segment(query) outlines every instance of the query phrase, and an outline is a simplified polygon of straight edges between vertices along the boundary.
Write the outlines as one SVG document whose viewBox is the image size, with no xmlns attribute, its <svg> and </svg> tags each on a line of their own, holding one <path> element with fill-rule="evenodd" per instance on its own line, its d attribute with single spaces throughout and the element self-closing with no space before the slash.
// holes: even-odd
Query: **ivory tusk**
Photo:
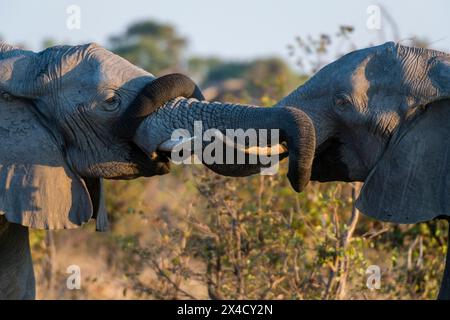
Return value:
<svg viewBox="0 0 450 320">
<path fill-rule="evenodd" d="M 194 137 L 187 138 L 183 138 L 176 140 L 174 140 L 170 139 L 163 142 L 157 147 L 158 150 L 168 152 L 172 152 L 173 149 L 179 145 L 183 144 L 189 141 L 191 141 L 195 139 L 195 135 Z"/>
<path fill-rule="evenodd" d="M 221 135 L 215 137 L 220 139 L 223 143 L 230 147 L 238 150 L 243 153 L 251 155 L 263 155 L 270 156 L 282 154 L 288 152 L 288 148 L 282 144 L 277 144 L 273 146 L 269 147 L 260 147 L 258 146 L 246 147 L 235 143 L 225 136 Z M 170 152 L 177 146 L 193 140 L 197 137 L 194 137 L 175 140 L 170 139 L 165 141 L 156 148 L 161 151 Z"/>
<path fill-rule="evenodd" d="M 288 152 L 288 148 L 284 145 L 279 143 L 270 147 L 261 147 L 257 146 L 247 147 L 237 144 L 234 143 L 234 141 L 229 141 L 231 140 L 227 137 L 222 135 L 220 136 L 216 136 L 221 140 L 228 146 L 236 149 L 243 153 L 251 155 L 263 155 L 270 156 L 282 154 Z"/>
</svg>

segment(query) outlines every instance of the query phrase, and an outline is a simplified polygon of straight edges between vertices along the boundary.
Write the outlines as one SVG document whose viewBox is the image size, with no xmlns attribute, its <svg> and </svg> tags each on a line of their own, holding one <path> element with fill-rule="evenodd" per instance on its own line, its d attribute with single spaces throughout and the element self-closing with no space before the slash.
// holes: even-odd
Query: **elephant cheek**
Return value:
<svg viewBox="0 0 450 320">
<path fill-rule="evenodd" d="M 311 180 L 316 181 L 322 182 L 337 181 L 344 181 L 348 182 L 353 180 L 350 177 L 349 169 L 347 165 L 343 162 L 340 152 L 340 142 L 335 142 L 330 144 L 326 149 L 316 155 L 313 162 L 311 177 Z"/>
<path fill-rule="evenodd" d="M 349 176 L 348 167 L 343 163 L 336 163 L 336 161 L 327 162 L 322 160 L 318 161 L 315 160 L 313 163 L 311 178 L 312 181 L 326 182 L 335 181 L 343 181 L 348 182 L 353 181 Z"/>
</svg>

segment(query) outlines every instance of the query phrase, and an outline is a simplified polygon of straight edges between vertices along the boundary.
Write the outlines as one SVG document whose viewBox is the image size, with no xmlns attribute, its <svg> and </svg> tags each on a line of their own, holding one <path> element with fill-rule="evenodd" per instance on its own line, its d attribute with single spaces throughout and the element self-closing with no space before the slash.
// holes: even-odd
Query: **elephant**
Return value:
<svg viewBox="0 0 450 320">
<path fill-rule="evenodd" d="M 312 121 L 316 135 L 314 155 L 310 176 L 313 181 L 358 181 L 365 182 L 355 205 L 362 213 L 379 220 L 396 223 L 416 223 L 437 219 L 448 219 L 450 214 L 450 124 L 450 54 L 427 49 L 409 47 L 390 42 L 385 44 L 352 52 L 324 67 L 306 82 L 269 109 L 273 110 L 294 108 L 303 111 Z M 167 119 L 179 112 L 168 112 L 171 108 L 187 111 L 186 104 L 193 108 L 208 110 L 208 102 L 178 99 L 170 102 L 170 106 L 146 118 L 138 132 L 158 121 L 170 123 Z M 446 265 L 438 299 L 450 299 L 450 250 L 447 250 Z M 151 151 L 156 147 L 148 143 L 153 139 L 139 139 L 135 141 L 145 150 Z M 167 137 L 172 128 L 157 133 L 163 137 Z M 236 171 L 250 170 L 247 166 Z M 186 121 L 181 121 L 182 126 L 187 127 Z"/>
<path fill-rule="evenodd" d="M 289 157 L 289 178 L 294 188 L 299 191 L 309 182 L 315 147 L 315 134 L 312 120 L 302 111 L 294 108 L 270 109 L 246 105 L 213 103 L 195 108 L 190 106 L 204 99 L 198 87 L 187 76 L 172 74 L 157 78 L 97 44 L 50 47 L 38 53 L 22 49 L 0 42 L 0 299 L 33 299 L 35 295 L 35 282 L 28 238 L 28 228 L 47 229 L 74 229 L 95 218 L 97 231 L 108 230 L 108 221 L 104 202 L 103 179 L 129 179 L 167 174 L 170 170 L 168 150 L 177 146 L 168 136 L 160 134 L 177 122 L 155 120 L 154 114 L 166 114 L 187 126 L 196 120 L 202 121 L 207 128 L 273 128 L 281 131 L 281 140 L 277 145 L 245 146 L 240 149 L 247 155 L 277 149 L 283 158 Z M 248 166 L 240 164 L 207 164 L 211 169 L 223 175 L 243 176 L 255 173 L 265 164 L 258 163 Z M 179 99 L 178 108 L 170 108 L 172 99 Z M 149 144 L 156 148 L 148 149 Z"/>
<path fill-rule="evenodd" d="M 437 219 L 448 219 L 450 215 L 450 142 L 450 54 L 429 49 L 409 47 L 390 42 L 381 45 L 354 51 L 325 66 L 304 84 L 278 102 L 275 107 L 291 106 L 302 110 L 312 119 L 316 132 L 316 147 L 310 179 L 321 182 L 330 181 L 360 181 L 364 183 L 355 205 L 361 212 L 370 217 L 387 222 L 412 224 Z M 450 299 L 450 250 L 447 250 L 446 265 L 438 299 Z"/>
</svg>

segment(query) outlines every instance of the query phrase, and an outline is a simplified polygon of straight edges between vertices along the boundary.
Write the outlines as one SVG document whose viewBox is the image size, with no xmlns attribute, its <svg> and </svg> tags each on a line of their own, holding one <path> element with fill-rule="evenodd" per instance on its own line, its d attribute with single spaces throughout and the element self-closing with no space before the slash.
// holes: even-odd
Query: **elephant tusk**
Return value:
<svg viewBox="0 0 450 320">
<path fill-rule="evenodd" d="M 170 139 L 163 142 L 159 145 L 158 144 L 157 150 L 168 152 L 172 152 L 178 145 L 181 145 L 189 141 L 195 140 L 196 136 L 188 138 L 183 138 L 176 140 L 174 140 Z"/>
<path fill-rule="evenodd" d="M 237 144 L 236 144 L 227 137 L 222 135 L 218 136 L 218 137 L 223 143 L 232 148 L 234 148 L 243 153 L 250 155 L 260 155 L 271 156 L 283 154 L 288 152 L 288 147 L 283 144 L 279 143 L 270 147 L 261 147 L 257 146 L 247 147 Z"/>
<path fill-rule="evenodd" d="M 221 140 L 224 144 L 241 152 L 250 155 L 262 155 L 271 156 L 283 154 L 288 152 L 288 148 L 283 144 L 279 143 L 270 147 L 261 147 L 257 146 L 247 147 L 237 144 L 236 144 L 227 137 L 222 135 L 216 137 Z M 185 143 L 189 141 L 192 141 L 197 138 L 195 136 L 190 138 L 183 138 L 175 140 L 170 139 L 163 142 L 157 147 L 158 150 L 166 152 L 172 152 L 176 147 Z"/>
</svg>

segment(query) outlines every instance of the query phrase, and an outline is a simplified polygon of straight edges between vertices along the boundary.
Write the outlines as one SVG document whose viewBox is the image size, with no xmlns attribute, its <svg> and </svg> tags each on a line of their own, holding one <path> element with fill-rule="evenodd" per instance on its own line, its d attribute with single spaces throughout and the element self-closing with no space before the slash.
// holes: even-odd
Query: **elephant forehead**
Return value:
<svg viewBox="0 0 450 320">
<path fill-rule="evenodd" d="M 125 59 L 94 43 L 85 45 L 56 47 L 45 50 L 42 55 L 47 57 L 50 62 L 47 66 L 49 74 L 57 74 L 59 78 L 77 82 L 79 86 L 95 89 L 102 88 L 108 88 L 117 89 L 122 88 L 136 92 L 140 91 L 145 84 L 154 79 L 153 75 L 134 65 Z"/>
<path fill-rule="evenodd" d="M 122 88 L 129 90 L 139 91 L 149 82 L 155 78 L 152 74 L 134 65 L 125 59 L 101 47 L 94 50 L 96 51 L 94 55 L 95 59 L 90 59 L 92 64 L 92 60 L 97 67 L 100 84 L 111 87 Z"/>
<path fill-rule="evenodd" d="M 122 90 L 136 94 L 140 92 L 144 87 L 148 83 L 155 79 L 155 77 L 118 56 L 114 58 L 119 58 L 118 62 L 122 62 L 122 64 L 116 63 L 110 63 L 108 62 L 101 65 L 99 70 L 97 87 L 110 88 Z"/>
</svg>

